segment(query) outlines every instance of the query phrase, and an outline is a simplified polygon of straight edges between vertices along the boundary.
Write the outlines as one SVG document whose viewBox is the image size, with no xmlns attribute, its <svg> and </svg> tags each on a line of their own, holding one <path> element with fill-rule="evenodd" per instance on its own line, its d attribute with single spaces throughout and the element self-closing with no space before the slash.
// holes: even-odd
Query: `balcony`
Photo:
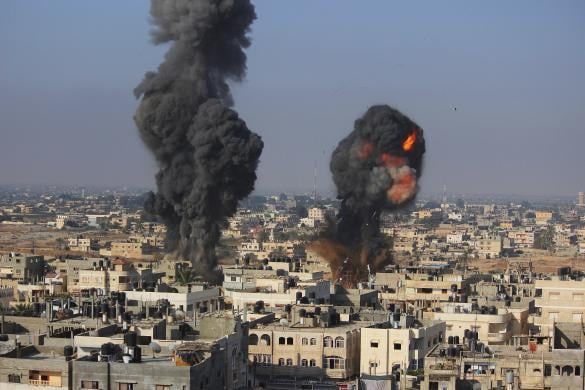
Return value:
<svg viewBox="0 0 585 390">
<path fill-rule="evenodd" d="M 499 332 L 495 333 L 488 333 L 488 343 L 503 343 L 507 341 L 508 339 L 508 333 L 506 332 Z"/>
</svg>

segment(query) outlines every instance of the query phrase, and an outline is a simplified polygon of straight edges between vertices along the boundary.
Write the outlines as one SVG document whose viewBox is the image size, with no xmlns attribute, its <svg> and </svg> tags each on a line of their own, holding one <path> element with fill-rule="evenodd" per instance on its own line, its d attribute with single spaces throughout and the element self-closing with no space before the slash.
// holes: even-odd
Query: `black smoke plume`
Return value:
<svg viewBox="0 0 585 390">
<path fill-rule="evenodd" d="M 215 248 L 220 236 L 220 229 L 236 210 L 238 202 L 253 190 L 256 177 L 255 173 L 263 146 L 261 138 L 250 130 L 231 108 L 232 100 L 227 80 L 240 81 L 246 74 L 246 56 L 243 50 L 251 44 L 247 35 L 256 15 L 250 0 L 151 0 L 152 39 L 155 44 L 171 43 L 165 57 L 156 72 L 148 72 L 133 93 L 141 100 L 134 118 L 141 137 L 156 159 L 159 167 L 156 177 L 157 193 L 151 193 L 144 206 L 148 212 L 160 216 L 167 226 L 167 247 L 174 255 L 191 260 L 194 268 L 207 277 L 211 277 L 216 263 Z"/>
<path fill-rule="evenodd" d="M 354 130 L 338 144 L 332 155 L 330 167 L 342 206 L 336 218 L 326 235 L 329 244 L 320 243 L 326 257 L 329 256 L 334 273 L 352 272 L 352 282 L 359 281 L 367 270 L 367 265 L 373 266 L 375 270 L 383 265 L 384 258 L 380 258 L 382 242 L 380 235 L 380 213 L 386 210 L 393 210 L 403 207 L 415 198 L 418 188 L 418 179 L 422 172 L 422 164 L 425 145 L 422 128 L 397 110 L 385 105 L 371 106 L 362 117 L 355 121 Z"/>
</svg>

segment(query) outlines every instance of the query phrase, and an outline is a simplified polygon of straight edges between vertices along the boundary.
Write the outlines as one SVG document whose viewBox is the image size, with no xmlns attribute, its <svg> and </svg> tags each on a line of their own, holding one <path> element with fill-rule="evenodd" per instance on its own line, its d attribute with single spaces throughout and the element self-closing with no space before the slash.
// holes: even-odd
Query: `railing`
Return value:
<svg viewBox="0 0 585 390">
<path fill-rule="evenodd" d="M 29 383 L 30 385 L 43 386 L 50 386 L 50 381 L 46 380 L 30 379 L 29 378 Z"/>
</svg>

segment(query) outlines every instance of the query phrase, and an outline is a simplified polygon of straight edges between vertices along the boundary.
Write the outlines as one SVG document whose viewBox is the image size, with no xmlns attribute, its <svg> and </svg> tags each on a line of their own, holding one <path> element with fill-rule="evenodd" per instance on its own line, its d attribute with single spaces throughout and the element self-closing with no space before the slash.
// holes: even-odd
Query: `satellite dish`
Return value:
<svg viewBox="0 0 585 390">
<path fill-rule="evenodd" d="M 153 353 L 153 358 L 155 357 L 155 353 L 160 353 L 161 351 L 161 347 L 158 343 L 152 342 L 149 345 Z"/>
<path fill-rule="evenodd" d="M 154 342 L 151 342 L 149 345 L 149 346 L 152 350 L 152 351 L 156 353 L 160 353 L 161 351 L 161 347 L 158 343 Z"/>
</svg>

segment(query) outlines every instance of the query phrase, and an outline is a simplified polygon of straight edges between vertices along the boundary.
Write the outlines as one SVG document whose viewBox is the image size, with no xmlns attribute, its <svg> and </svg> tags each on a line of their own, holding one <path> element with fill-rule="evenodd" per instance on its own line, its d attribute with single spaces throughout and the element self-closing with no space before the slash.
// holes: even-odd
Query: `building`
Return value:
<svg viewBox="0 0 585 390">
<path fill-rule="evenodd" d="M 503 247 L 503 242 L 501 237 L 496 238 L 492 238 L 480 239 L 475 242 L 475 248 L 480 258 L 485 258 L 487 259 L 500 257 Z"/>
<path fill-rule="evenodd" d="M 150 305 L 154 306 L 159 302 L 164 300 L 168 301 L 170 305 L 178 309 L 181 308 L 189 315 L 203 311 L 208 312 L 214 312 L 220 309 L 220 295 L 218 287 L 208 287 L 204 285 L 199 285 L 197 289 L 193 288 L 191 292 L 178 293 L 166 292 L 138 291 L 126 291 L 126 297 L 131 304 L 133 300 L 139 305 Z"/>
<path fill-rule="evenodd" d="M 560 280 L 557 276 L 556 280 L 535 280 L 535 306 L 538 314 L 534 317 L 534 324 L 539 328 L 542 335 L 550 335 L 553 329 L 555 323 L 564 322 L 582 323 L 585 315 L 585 280 L 578 281 L 574 280 Z"/>
<path fill-rule="evenodd" d="M 528 334 L 528 319 L 529 311 L 527 302 L 510 302 L 510 307 L 501 302 L 497 305 L 478 307 L 471 303 L 462 303 L 444 304 L 441 312 L 424 312 L 424 318 L 432 319 L 446 322 L 446 337 L 456 337 L 463 339 L 466 330 L 477 332 L 478 339 L 487 345 L 502 345 L 511 343 L 512 337 L 516 335 L 524 335 Z"/>
<path fill-rule="evenodd" d="M 419 386 L 421 390 L 495 389 L 517 390 L 530 389 L 538 390 L 559 389 L 571 390 L 584 388 L 583 376 L 584 360 L 583 350 L 550 350 L 540 345 L 534 345 L 532 351 L 529 347 L 503 346 L 485 348 L 483 344 L 466 341 L 461 344 L 444 344 L 436 346 L 427 356 L 425 360 L 424 379 Z"/>
<path fill-rule="evenodd" d="M 111 247 L 111 256 L 116 257 L 131 258 L 140 259 L 145 253 L 142 242 L 112 242 Z"/>
<path fill-rule="evenodd" d="M 391 313 L 391 321 L 367 327 L 361 328 L 361 347 L 360 374 L 369 378 L 378 377 L 388 377 L 398 370 L 413 370 L 424 367 L 424 358 L 428 352 L 445 338 L 446 326 L 442 321 L 426 321 L 421 322 L 409 315 Z"/>
<path fill-rule="evenodd" d="M 132 288 L 141 286 L 142 279 L 142 275 L 134 269 L 131 264 L 122 260 L 115 260 L 108 266 L 105 262 L 103 266 L 94 267 L 91 269 L 79 269 L 79 282 L 75 284 L 68 283 L 68 291 L 76 293 L 82 291 L 87 291 L 94 289 L 98 291 L 100 295 L 106 295 L 113 291 L 124 291 L 131 290 Z M 152 272 L 149 268 L 147 271 Z"/>
<path fill-rule="evenodd" d="M 585 192 L 580 192 L 578 193 L 578 197 L 577 206 L 580 207 L 585 207 Z"/>
<path fill-rule="evenodd" d="M 318 389 L 320 384 L 328 380 L 341 381 L 356 377 L 359 373 L 360 349 L 360 329 L 365 325 L 361 323 L 340 323 L 339 314 L 330 306 L 297 305 L 291 308 L 289 315 L 276 323 L 268 325 L 260 325 L 249 330 L 249 360 L 254 366 L 256 385 L 263 385 L 269 389 L 283 388 L 287 382 L 290 388 L 314 384 Z"/>
<path fill-rule="evenodd" d="M 0 277 L 11 278 L 20 281 L 35 283 L 43 279 L 45 262 L 43 256 L 31 255 L 12 252 L 11 253 L 0 256 Z"/>
<path fill-rule="evenodd" d="M 68 359 L 63 354 L 64 350 L 62 346 L 58 347 L 24 345 L 18 344 L 9 349 L 0 348 L 0 389 L 5 390 L 20 390 L 37 389 L 41 390 L 56 389 L 70 389 L 69 376 L 70 372 Z"/>
<path fill-rule="evenodd" d="M 544 225 L 548 223 L 552 218 L 553 217 L 553 213 L 549 211 L 535 211 L 535 213 L 536 223 L 540 225 Z"/>
</svg>

